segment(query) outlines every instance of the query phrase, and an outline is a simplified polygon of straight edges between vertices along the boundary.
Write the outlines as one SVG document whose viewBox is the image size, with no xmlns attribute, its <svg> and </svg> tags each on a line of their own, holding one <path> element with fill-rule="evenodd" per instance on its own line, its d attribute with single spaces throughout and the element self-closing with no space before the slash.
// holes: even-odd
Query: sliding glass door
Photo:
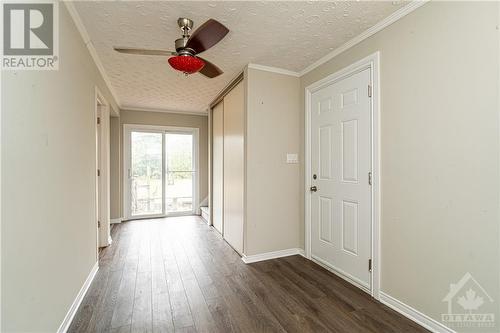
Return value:
<svg viewBox="0 0 500 333">
<path fill-rule="evenodd" d="M 165 133 L 166 173 L 166 208 L 167 214 L 172 213 L 180 213 L 193 212 L 193 202 L 195 167 L 193 162 L 194 142 L 192 133 Z"/>
<path fill-rule="evenodd" d="M 187 215 L 196 213 L 198 209 L 198 175 L 197 171 L 198 135 L 198 129 L 134 125 L 124 125 L 124 164 L 125 168 L 124 183 L 124 213 L 127 219 L 182 215 Z"/>
<path fill-rule="evenodd" d="M 130 217 L 136 217 L 164 215 L 163 192 L 163 148 L 164 142 L 163 133 L 135 131 L 131 131 L 131 146 L 130 187 Z"/>
</svg>

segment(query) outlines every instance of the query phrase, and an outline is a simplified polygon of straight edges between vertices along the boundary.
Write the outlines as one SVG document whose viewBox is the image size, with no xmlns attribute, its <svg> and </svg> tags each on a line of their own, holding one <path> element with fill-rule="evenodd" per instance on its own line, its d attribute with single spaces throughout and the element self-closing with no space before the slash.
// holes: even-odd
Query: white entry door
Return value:
<svg viewBox="0 0 500 333">
<path fill-rule="evenodd" d="M 371 167 L 371 99 L 368 92 L 371 79 L 370 69 L 365 69 L 312 93 L 311 98 L 311 221 L 311 254 L 312 258 L 328 266 L 359 287 L 368 291 L 371 287 L 369 264 L 371 256 L 371 190 L 369 182 Z"/>
</svg>

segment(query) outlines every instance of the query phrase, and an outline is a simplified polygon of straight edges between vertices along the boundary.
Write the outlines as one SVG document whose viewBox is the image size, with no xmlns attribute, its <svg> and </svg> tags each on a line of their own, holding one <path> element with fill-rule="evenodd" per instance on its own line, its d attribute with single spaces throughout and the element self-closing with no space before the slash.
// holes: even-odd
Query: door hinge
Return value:
<svg viewBox="0 0 500 333">
<path fill-rule="evenodd" d="M 101 225 L 100 221 L 97 222 L 98 228 L 102 227 L 101 226 Z"/>
<path fill-rule="evenodd" d="M 97 117 L 97 124 L 100 124 L 100 117 Z"/>
<path fill-rule="evenodd" d="M 370 85 L 368 85 L 368 97 L 372 97 L 372 86 Z"/>
<path fill-rule="evenodd" d="M 371 185 L 372 185 L 372 172 L 369 172 L 368 175 L 368 184 Z"/>
<path fill-rule="evenodd" d="M 100 176 L 100 169 L 97 169 L 97 176 Z"/>
<path fill-rule="evenodd" d="M 368 262 L 368 271 L 371 272 L 372 270 L 372 259 L 369 259 Z"/>
</svg>

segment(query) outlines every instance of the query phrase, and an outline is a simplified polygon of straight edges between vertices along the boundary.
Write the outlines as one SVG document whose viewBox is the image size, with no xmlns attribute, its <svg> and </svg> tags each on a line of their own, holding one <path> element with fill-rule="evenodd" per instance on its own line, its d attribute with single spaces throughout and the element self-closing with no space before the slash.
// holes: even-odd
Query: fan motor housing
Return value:
<svg viewBox="0 0 500 333">
<path fill-rule="evenodd" d="M 195 54 L 194 50 L 190 49 L 191 48 L 186 48 L 186 46 L 188 39 L 187 37 L 183 37 L 185 38 L 180 38 L 175 41 L 175 46 L 176 50 L 179 55 L 193 55 Z"/>
</svg>

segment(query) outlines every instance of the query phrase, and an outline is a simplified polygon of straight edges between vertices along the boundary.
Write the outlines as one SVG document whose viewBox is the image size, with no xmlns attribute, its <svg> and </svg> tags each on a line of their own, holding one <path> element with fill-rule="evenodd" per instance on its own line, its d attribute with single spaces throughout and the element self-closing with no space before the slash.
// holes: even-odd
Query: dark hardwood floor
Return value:
<svg viewBox="0 0 500 333">
<path fill-rule="evenodd" d="M 100 268 L 72 323 L 69 332 L 374 332 L 428 332 L 416 324 L 374 300 L 366 294 L 319 266 L 299 256 L 294 256 L 245 265 L 234 251 L 225 243 L 217 232 L 196 216 L 125 222 L 112 228 L 113 245 L 100 252 Z"/>
</svg>

